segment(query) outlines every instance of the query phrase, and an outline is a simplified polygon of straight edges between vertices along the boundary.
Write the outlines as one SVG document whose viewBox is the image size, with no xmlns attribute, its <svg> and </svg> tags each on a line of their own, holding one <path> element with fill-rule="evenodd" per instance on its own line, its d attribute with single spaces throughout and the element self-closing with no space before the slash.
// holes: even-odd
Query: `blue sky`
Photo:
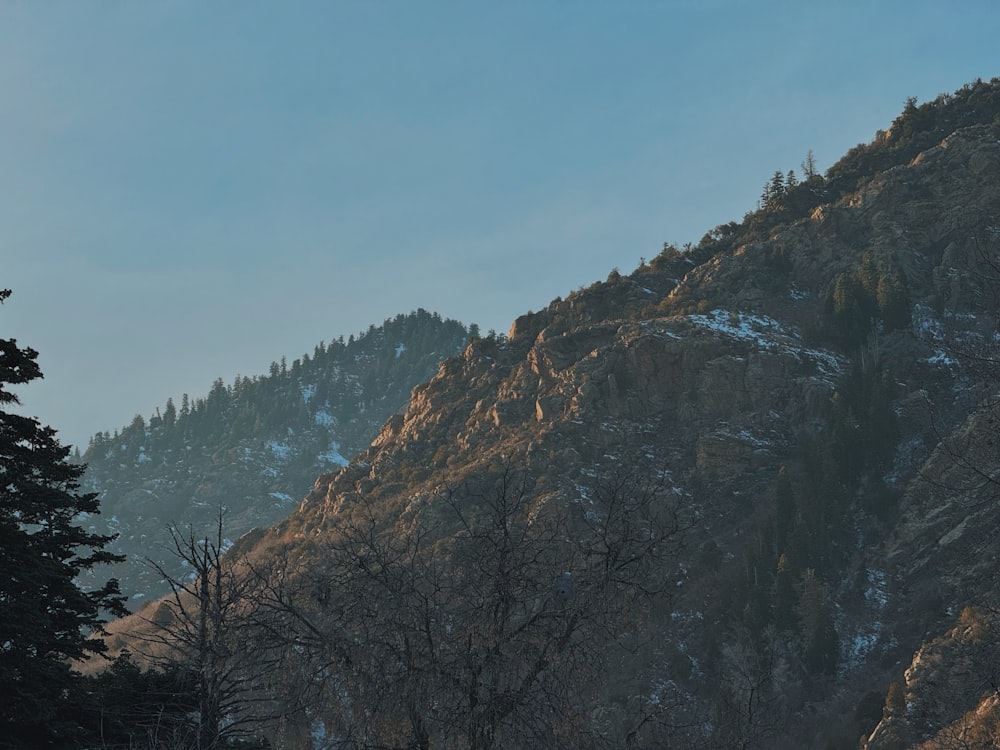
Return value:
<svg viewBox="0 0 1000 750">
<path fill-rule="evenodd" d="M 501 332 L 520 314 L 657 254 L 665 240 L 682 244 L 754 208 L 763 185 L 775 170 L 797 169 L 811 148 L 820 170 L 891 122 L 909 95 L 924 101 L 972 80 L 1000 75 L 1000 6 L 992 0 L 961 2 L 598 2 L 559 0 L 468 2 L 221 2 L 85 0 L 71 3 L 0 2 L 0 285 L 15 292 L 0 311 L 0 334 L 38 349 L 46 380 L 19 390 L 28 412 L 57 428 L 65 442 L 84 445 L 95 431 L 112 430 L 180 395 L 204 396 L 214 378 L 265 373 L 270 362 L 420 307 Z"/>
</svg>

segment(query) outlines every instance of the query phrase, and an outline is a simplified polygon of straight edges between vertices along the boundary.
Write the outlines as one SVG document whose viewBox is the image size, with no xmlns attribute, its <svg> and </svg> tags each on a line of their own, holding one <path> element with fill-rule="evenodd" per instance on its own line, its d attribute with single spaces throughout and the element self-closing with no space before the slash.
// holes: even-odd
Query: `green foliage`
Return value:
<svg viewBox="0 0 1000 750">
<path fill-rule="evenodd" d="M 834 394 L 831 418 L 831 449 L 841 475 L 849 486 L 856 486 L 864 476 L 875 479 L 883 474 L 894 453 L 899 437 L 897 420 L 892 404 L 895 394 L 894 380 L 880 366 L 865 370 L 856 365 L 851 371 L 839 379 Z"/>
<path fill-rule="evenodd" d="M 774 294 L 782 294 L 787 293 L 793 268 L 793 264 L 787 247 L 767 244 L 756 255 L 756 272 L 753 280 L 759 288 Z"/>
<path fill-rule="evenodd" d="M 798 609 L 801 636 L 803 641 L 803 662 L 811 673 L 831 675 L 835 673 L 839 659 L 839 640 L 833 618 L 833 613 L 825 588 L 810 568 L 803 574 L 800 590 Z"/>
<path fill-rule="evenodd" d="M 885 272 L 879 272 L 871 253 L 865 253 L 859 267 L 853 271 L 843 272 L 836 277 L 826 303 L 826 318 L 829 335 L 846 348 L 860 346 L 868 339 L 872 331 L 879 325 L 886 331 L 909 328 L 911 316 L 911 303 L 907 284 L 903 275 L 894 265 Z"/>
<path fill-rule="evenodd" d="M 773 175 L 769 182 L 765 184 L 760 201 L 762 210 L 773 210 L 780 207 L 786 194 L 787 188 L 785 175 L 778 169 Z"/>
<path fill-rule="evenodd" d="M 910 325 L 912 306 L 908 286 L 903 276 L 897 275 L 890 277 L 879 277 L 876 287 L 876 300 L 882 319 L 887 330 L 907 329 Z"/>
<path fill-rule="evenodd" d="M 820 462 L 806 474 L 807 481 L 797 489 L 786 469 L 780 471 L 775 484 L 771 515 L 751 532 L 752 542 L 741 563 L 737 581 L 728 595 L 734 597 L 724 607 L 739 613 L 738 621 L 759 648 L 766 649 L 768 640 L 778 633 L 790 643 L 789 657 L 795 658 L 808 673 L 833 674 L 839 659 L 839 639 L 834 622 L 832 604 L 816 565 L 829 568 L 834 551 L 843 540 L 847 505 L 842 491 L 823 491 L 831 483 L 836 484 L 836 470 L 829 461 L 825 462 L 816 457 L 812 460 Z"/>
<path fill-rule="evenodd" d="M 133 662 L 130 655 L 126 650 L 109 667 L 95 677 L 88 678 L 85 714 L 94 735 L 100 737 L 104 748 L 136 748 L 166 746 L 189 746 L 193 744 L 195 729 L 191 718 L 197 708 L 193 687 L 194 677 L 178 668 L 163 671 L 142 669 Z"/>
<path fill-rule="evenodd" d="M 840 574 L 845 557 L 853 551 L 854 525 L 859 493 L 865 508 L 879 518 L 888 518 L 895 510 L 896 494 L 881 481 L 899 438 L 893 404 L 893 380 L 878 366 L 857 367 L 837 381 L 826 434 L 802 443 L 801 470 L 794 482 L 791 473 L 782 468 L 775 481 L 772 504 L 761 509 L 762 519 L 748 536 L 751 540 L 731 582 L 726 607 L 738 613 L 738 621 L 763 649 L 767 633 L 786 634 L 794 645 L 791 653 L 810 674 L 835 674 L 839 663 L 840 645 L 832 604 L 825 582 Z M 858 275 L 858 284 L 863 284 L 873 268 L 866 264 Z"/>
<path fill-rule="evenodd" d="M 80 689 L 80 676 L 71 668 L 71 661 L 105 649 L 102 639 L 88 637 L 104 623 L 103 613 L 124 611 L 115 580 L 87 593 L 78 586 L 78 577 L 103 563 L 121 559 L 103 550 L 110 538 L 85 531 L 78 523 L 80 515 L 99 513 L 98 495 L 80 492 L 79 480 L 84 468 L 67 462 L 69 450 L 58 443 L 53 428 L 40 426 L 38 420 L 1 410 L 0 423 L 0 568 L 4 573 L 0 580 L 0 692 L 6 697 L 0 704 L 0 747 L 73 746 L 86 734 L 73 714 Z M 20 402 L 6 386 L 26 384 L 41 376 L 34 349 L 18 347 L 14 339 L 0 339 L 0 409 Z M 0 291 L 0 303 L 10 294 Z"/>
<path fill-rule="evenodd" d="M 651 263 L 654 269 L 669 265 L 683 257 L 680 250 L 674 245 L 668 242 L 665 242 L 661 253 L 654 257 Z"/>
<path fill-rule="evenodd" d="M 782 467 L 779 472 L 775 493 L 775 541 L 778 548 L 782 550 L 788 538 L 789 533 L 796 521 L 796 515 L 797 511 L 793 488 L 786 468 Z"/>
<path fill-rule="evenodd" d="M 845 346 L 855 346 L 864 342 L 871 328 L 876 311 L 873 297 L 855 273 L 842 273 L 836 279 L 827 306 L 828 315 L 836 338 Z"/>
</svg>

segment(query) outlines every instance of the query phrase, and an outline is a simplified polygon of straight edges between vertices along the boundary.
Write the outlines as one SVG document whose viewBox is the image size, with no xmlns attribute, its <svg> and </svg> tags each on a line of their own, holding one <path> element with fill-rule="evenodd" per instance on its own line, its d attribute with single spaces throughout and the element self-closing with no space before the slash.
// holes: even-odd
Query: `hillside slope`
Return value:
<svg viewBox="0 0 1000 750">
<path fill-rule="evenodd" d="M 173 524 L 186 536 L 190 527 L 198 536 L 213 530 L 222 509 L 227 532 L 234 538 L 255 527 L 272 523 L 288 514 L 320 473 L 341 466 L 366 447 L 389 416 L 405 407 L 411 388 L 433 374 L 439 361 L 461 350 L 469 335 L 464 325 L 423 310 L 401 315 L 344 342 L 342 337 L 290 363 L 274 362 L 268 375 L 237 378 L 231 386 L 218 379 L 206 397 L 190 401 L 186 393 L 179 408 L 171 400 L 148 420 L 140 417 L 113 435 L 99 434 L 92 440 L 83 458 L 88 467 L 84 479 L 85 489 L 101 493 L 102 515 L 94 518 L 94 530 L 119 535 L 113 546 L 128 559 L 114 570 L 124 592 L 140 605 L 143 599 L 160 597 L 170 589 L 150 561 L 174 576 L 184 577 L 167 528 Z"/>
<path fill-rule="evenodd" d="M 254 571 L 257 592 L 245 606 L 272 636 L 255 661 L 276 664 L 317 692 L 307 708 L 287 706 L 284 735 L 311 731 L 315 746 L 855 748 L 863 737 L 871 750 L 947 741 L 960 727 L 974 726 L 988 738 L 996 700 L 988 673 L 972 688 L 930 698 L 927 689 L 994 651 L 987 633 L 998 592 L 989 564 L 997 554 L 993 508 L 998 462 L 991 429 L 1000 255 L 1000 80 L 906 109 L 892 126 L 829 171 L 773 193 L 764 209 L 709 233 L 696 248 L 671 249 L 628 275 L 617 274 L 515 321 L 506 340 L 475 340 L 414 392 L 405 413 L 391 418 L 371 446 L 343 468 L 323 474 L 289 518 L 236 544 L 229 563 Z M 144 627 L 135 619 L 118 630 Z"/>
</svg>

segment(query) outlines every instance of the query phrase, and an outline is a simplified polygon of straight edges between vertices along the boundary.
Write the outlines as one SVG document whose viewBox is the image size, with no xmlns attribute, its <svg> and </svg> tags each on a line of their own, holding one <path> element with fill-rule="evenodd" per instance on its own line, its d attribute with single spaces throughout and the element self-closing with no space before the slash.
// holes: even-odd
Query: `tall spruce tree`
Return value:
<svg viewBox="0 0 1000 750">
<path fill-rule="evenodd" d="M 104 643 L 93 635 L 99 633 L 105 612 L 124 613 L 124 606 L 115 579 L 94 591 L 82 591 L 77 577 L 102 563 L 120 560 L 103 549 L 111 538 L 89 533 L 78 524 L 82 514 L 98 513 L 98 495 L 80 492 L 79 480 L 85 467 L 67 462 L 69 448 L 60 445 L 52 428 L 40 424 L 38 420 L 6 411 L 21 401 L 7 387 L 24 384 L 41 377 L 35 350 L 19 347 L 14 339 L 0 339 L 0 695 L 0 748 L 76 747 L 84 744 L 86 739 L 80 716 L 81 678 L 71 661 L 104 649 Z M 10 295 L 10 290 L 0 290 L 0 303 Z"/>
</svg>

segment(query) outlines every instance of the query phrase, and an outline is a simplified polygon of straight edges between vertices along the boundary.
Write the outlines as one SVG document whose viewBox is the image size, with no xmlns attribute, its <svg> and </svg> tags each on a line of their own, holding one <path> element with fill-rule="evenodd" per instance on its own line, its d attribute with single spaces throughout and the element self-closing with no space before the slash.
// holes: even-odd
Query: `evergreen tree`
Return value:
<svg viewBox="0 0 1000 750">
<path fill-rule="evenodd" d="M 905 277 L 899 276 L 891 278 L 885 277 L 879 278 L 876 288 L 876 297 L 878 306 L 887 330 L 906 329 L 910 326 L 911 318 L 911 302 Z"/>
<path fill-rule="evenodd" d="M 789 534 L 796 522 L 796 507 L 793 489 L 786 468 L 782 467 L 779 472 L 776 490 L 775 503 L 775 541 L 779 551 L 783 550 Z"/>
<path fill-rule="evenodd" d="M 761 198 L 762 207 L 766 210 L 770 210 L 780 208 L 780 205 L 786 193 L 786 188 L 785 175 L 779 170 L 774 173 L 771 179 L 765 186 Z"/>
<path fill-rule="evenodd" d="M 75 718 L 82 685 L 80 675 L 72 669 L 71 661 L 104 649 L 103 641 L 89 636 L 103 624 L 102 612 L 125 613 L 116 580 L 87 593 L 77 583 L 77 577 L 101 563 L 121 560 L 103 549 L 111 537 L 90 534 L 75 523 L 82 514 L 98 513 L 98 495 L 79 492 L 79 481 L 85 467 L 67 462 L 69 449 L 59 444 L 52 428 L 43 426 L 35 419 L 8 412 L 7 407 L 21 402 L 6 386 L 24 384 L 42 376 L 33 349 L 19 347 L 14 339 L 0 339 L 0 570 L 0 693 L 8 697 L 0 703 L 0 748 L 71 747 L 82 743 L 84 731 Z M 1 290 L 0 303 L 10 295 L 9 290 Z"/>
<path fill-rule="evenodd" d="M 173 398 L 168 398 L 163 416 L 163 425 L 166 430 L 172 430 L 176 421 L 177 415 L 176 408 L 172 399 Z"/>
<path fill-rule="evenodd" d="M 803 574 L 798 609 L 801 635 L 803 644 L 803 660 L 808 672 L 815 674 L 835 674 L 839 658 L 839 641 L 825 587 L 816 576 L 814 571 L 810 569 Z"/>
</svg>

